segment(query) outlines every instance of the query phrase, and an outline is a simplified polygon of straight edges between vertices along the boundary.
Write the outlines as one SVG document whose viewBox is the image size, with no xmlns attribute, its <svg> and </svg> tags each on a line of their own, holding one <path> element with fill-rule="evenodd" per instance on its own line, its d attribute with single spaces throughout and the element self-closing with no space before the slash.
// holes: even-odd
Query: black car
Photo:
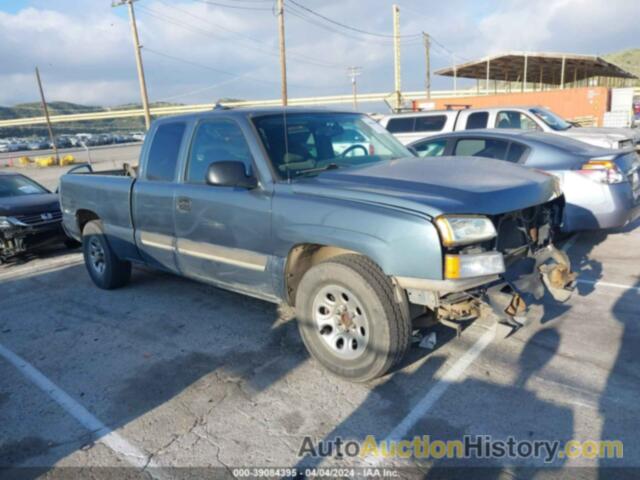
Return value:
<svg viewBox="0 0 640 480">
<path fill-rule="evenodd" d="M 60 208 L 58 196 L 36 182 L 21 174 L 0 172 L 0 263 L 11 257 L 27 251 L 34 248 L 57 242 L 64 243 L 71 247 L 70 239 L 65 235 L 61 224 L 62 214 Z"/>
</svg>

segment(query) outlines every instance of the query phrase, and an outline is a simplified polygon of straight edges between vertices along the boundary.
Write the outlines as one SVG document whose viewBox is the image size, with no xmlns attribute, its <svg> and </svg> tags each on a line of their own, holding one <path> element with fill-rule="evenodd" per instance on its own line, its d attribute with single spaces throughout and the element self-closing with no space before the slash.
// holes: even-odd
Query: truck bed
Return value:
<svg viewBox="0 0 640 480">
<path fill-rule="evenodd" d="M 136 180 L 128 175 L 125 169 L 99 172 L 72 172 L 62 176 L 60 184 L 60 198 L 63 215 L 63 225 L 68 234 L 79 240 L 82 234 L 81 229 L 87 218 L 100 218 L 110 241 L 128 249 L 135 248 L 134 227 L 131 212 L 131 204 L 132 188 Z"/>
</svg>

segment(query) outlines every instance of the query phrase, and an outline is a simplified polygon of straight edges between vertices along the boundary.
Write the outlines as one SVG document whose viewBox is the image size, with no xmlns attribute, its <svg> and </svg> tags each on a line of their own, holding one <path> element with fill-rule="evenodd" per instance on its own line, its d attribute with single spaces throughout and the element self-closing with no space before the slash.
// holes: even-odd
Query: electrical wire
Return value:
<svg viewBox="0 0 640 480">
<path fill-rule="evenodd" d="M 242 5 L 231 5 L 209 0 L 194 0 L 202 3 L 207 4 L 215 6 L 227 8 L 247 10 L 260 11 L 272 11 L 272 7 L 262 7 Z"/>
<path fill-rule="evenodd" d="M 142 13 L 192 32 L 212 38 L 225 41 L 230 40 L 210 30 L 179 19 L 164 15 L 147 7 L 141 5 L 137 7 Z M 325 68 L 339 68 L 343 70 L 344 66 L 320 61 L 292 52 L 287 54 L 288 56 L 302 63 L 305 63 Z M 248 49 L 261 52 L 274 57 L 279 57 L 279 53 L 252 45 L 235 41 L 235 45 L 240 45 Z M 259 41 L 246 36 L 244 37 L 258 43 Z M 228 29 L 226 30 L 236 34 L 241 35 Z"/>
<path fill-rule="evenodd" d="M 296 6 L 314 16 L 322 19 L 327 22 L 331 23 L 335 25 L 361 34 L 389 39 L 394 39 L 396 36 L 392 34 L 387 34 L 369 31 L 336 21 L 305 6 L 294 0 L 288 0 L 288 3 Z M 399 38 L 410 38 L 421 37 L 423 33 L 412 34 L 398 35 Z"/>
</svg>

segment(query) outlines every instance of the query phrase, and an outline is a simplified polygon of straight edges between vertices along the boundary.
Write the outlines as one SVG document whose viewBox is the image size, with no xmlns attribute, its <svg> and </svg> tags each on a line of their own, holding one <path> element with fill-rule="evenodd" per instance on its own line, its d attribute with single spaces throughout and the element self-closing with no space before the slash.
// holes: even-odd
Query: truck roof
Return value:
<svg viewBox="0 0 640 480">
<path fill-rule="evenodd" d="M 204 118 L 219 115 L 248 117 L 269 115 L 301 113 L 362 113 L 346 110 L 329 109 L 320 107 L 308 108 L 310 107 L 250 107 L 228 108 L 221 107 L 201 112 L 169 116 L 155 120 L 155 122 L 159 122 L 163 123 L 168 121 L 183 120 L 198 118 Z"/>
<path fill-rule="evenodd" d="M 510 109 L 521 109 L 525 110 L 533 108 L 545 108 L 544 106 L 536 105 L 499 105 L 501 106 L 481 107 L 460 108 L 454 109 L 421 110 L 417 111 L 405 112 L 384 115 L 383 118 L 393 118 L 407 116 L 413 116 L 450 113 L 456 113 L 464 111 L 488 111 Z"/>
</svg>

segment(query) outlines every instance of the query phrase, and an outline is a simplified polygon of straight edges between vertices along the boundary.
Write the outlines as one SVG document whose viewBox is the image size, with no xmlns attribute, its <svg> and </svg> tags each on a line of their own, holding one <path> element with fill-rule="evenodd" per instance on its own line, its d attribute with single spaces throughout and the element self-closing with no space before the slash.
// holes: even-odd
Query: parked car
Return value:
<svg viewBox="0 0 640 480">
<path fill-rule="evenodd" d="M 632 149 L 622 150 L 603 149 L 569 138 L 533 131 L 491 129 L 456 132 L 435 136 L 410 144 L 420 157 L 443 157 L 448 161 L 471 156 L 502 160 L 549 172 L 559 178 L 567 203 L 564 211 L 563 230 L 568 231 L 620 227 L 640 216 L 640 158 Z"/>
<path fill-rule="evenodd" d="M 137 132 L 131 132 L 131 136 L 134 142 L 135 141 L 144 141 L 146 134 L 143 132 L 135 131 Z"/>
<path fill-rule="evenodd" d="M 68 137 L 64 136 L 59 136 L 55 138 L 56 147 L 60 149 L 70 148 L 73 146 L 71 141 Z"/>
<path fill-rule="evenodd" d="M 542 107 L 493 107 L 491 108 L 466 108 L 455 110 L 440 110 L 395 114 L 382 117 L 380 123 L 398 138 L 405 145 L 424 138 L 442 133 L 465 130 L 495 128 L 531 130 L 544 132 L 571 138 L 601 147 L 613 149 L 634 147 L 640 151 L 640 129 L 580 127 L 568 122 L 549 110 Z"/>
<path fill-rule="evenodd" d="M 9 144 L 5 142 L 0 142 L 0 153 L 4 153 L 9 152 Z"/>
<path fill-rule="evenodd" d="M 518 329 L 526 319 L 523 298 L 504 278 L 520 260 L 530 265 L 529 289 L 540 296 L 546 287 L 556 298 L 566 301 L 575 282 L 567 256 L 552 245 L 561 220 L 564 201 L 555 177 L 505 162 L 468 158 L 449 162 L 416 158 L 381 126 L 366 115 L 310 109 L 218 109 L 208 112 L 155 120 L 147 136 L 135 178 L 119 171 L 89 173 L 86 166 L 62 177 L 60 190 L 65 230 L 75 239 L 82 240 L 86 268 L 95 285 L 106 290 L 121 287 L 130 281 L 132 263 L 143 264 L 276 303 L 285 302 L 295 307 L 301 335 L 310 353 L 332 373 L 361 382 L 384 374 L 401 360 L 410 345 L 412 328 L 424 321 L 439 321 L 460 331 L 460 321 L 484 315 Z M 367 140 L 371 148 L 343 147 L 345 130 L 352 130 Z M 341 144 L 342 154 L 335 153 L 334 142 Z"/>
<path fill-rule="evenodd" d="M 45 150 L 50 148 L 51 144 L 49 140 L 41 138 L 37 138 L 32 140 L 27 144 L 28 149 L 33 151 L 38 150 Z"/>
<path fill-rule="evenodd" d="M 21 174 L 6 172 L 0 172 L 0 263 L 11 257 L 48 244 L 64 242 L 69 246 L 73 245 L 73 241 L 64 234 L 61 223 L 62 215 L 59 204 L 58 196 L 31 179 Z"/>
</svg>

